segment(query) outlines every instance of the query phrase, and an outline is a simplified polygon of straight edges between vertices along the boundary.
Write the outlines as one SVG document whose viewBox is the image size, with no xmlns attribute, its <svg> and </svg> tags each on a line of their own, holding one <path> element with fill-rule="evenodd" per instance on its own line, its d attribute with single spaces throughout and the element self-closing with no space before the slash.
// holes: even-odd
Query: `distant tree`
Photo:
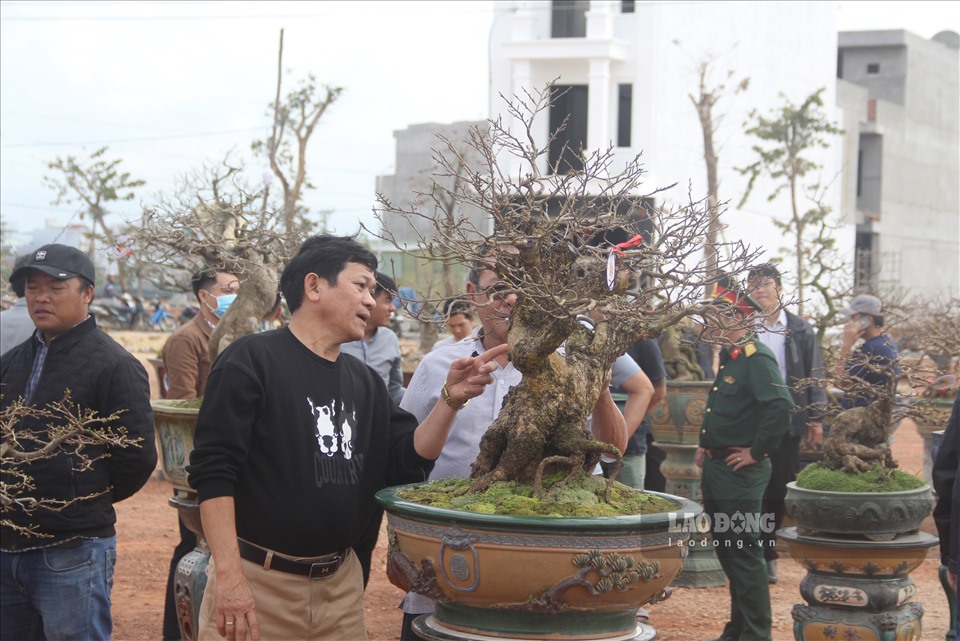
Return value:
<svg viewBox="0 0 960 641">
<path fill-rule="evenodd" d="M 736 170 L 750 179 L 739 205 L 743 206 L 752 194 L 757 178 L 770 178 L 776 185 L 767 196 L 768 201 L 774 201 L 785 189 L 789 192 L 790 216 L 785 220 L 774 219 L 774 223 L 792 243 L 792 247 L 782 249 L 792 265 L 798 301 L 798 315 L 804 316 L 808 290 L 813 289 L 824 298 L 828 317 L 834 313 L 837 292 L 830 278 L 845 269 L 831 232 L 835 227 L 830 219 L 831 209 L 824 204 L 823 194 L 827 190 L 820 182 L 821 165 L 810 157 L 811 152 L 829 147 L 830 139 L 844 132 L 829 120 L 823 112 L 822 88 L 808 96 L 799 107 L 782 95 L 783 104 L 767 117 L 753 110 L 745 124 L 747 134 L 757 139 L 752 148 L 756 155 L 756 162 Z M 805 195 L 813 204 L 804 211 L 801 200 Z M 821 319 L 821 336 L 825 324 Z"/>
<path fill-rule="evenodd" d="M 269 107 L 273 120 L 271 136 L 266 140 L 257 140 L 251 145 L 254 152 L 266 156 L 272 172 L 280 182 L 283 192 L 283 220 L 287 232 L 293 232 L 296 227 L 302 227 L 302 221 L 298 221 L 305 212 L 300 204 L 303 190 L 313 188 L 307 179 L 306 166 L 307 145 L 320 119 L 341 94 L 343 88 L 317 84 L 316 77 L 312 73 L 281 101 L 283 32 L 281 28 L 278 58 L 278 75 L 275 99 Z M 265 208 L 270 195 L 269 184 L 262 193 Z"/>
<path fill-rule="evenodd" d="M 78 160 L 76 156 L 57 157 L 54 161 L 47 163 L 47 168 L 55 172 L 53 176 L 43 176 L 43 183 L 58 194 L 53 204 L 71 204 L 79 200 L 86 206 L 86 210 L 79 213 L 82 220 L 88 214 L 92 224 L 94 237 L 98 235 L 112 246 L 117 247 L 124 245 L 124 241 L 117 236 L 106 222 L 107 211 L 105 205 L 111 202 L 133 200 L 136 189 L 145 185 L 145 181 L 131 178 L 130 173 L 119 171 L 120 159 L 109 160 L 106 155 L 108 147 L 104 146 L 91 153 L 88 159 Z M 120 279 L 123 289 L 127 286 L 123 262 L 119 262 Z"/>
<path fill-rule="evenodd" d="M 695 109 L 701 126 L 707 182 L 707 207 L 711 220 L 707 232 L 707 240 L 704 259 L 709 273 L 716 274 L 718 270 L 718 259 L 716 252 L 718 236 L 721 229 L 718 168 L 719 163 L 715 135 L 724 117 L 715 113 L 714 109 L 719 101 L 730 93 L 735 95 L 747 90 L 750 82 L 749 76 L 738 80 L 734 78 L 735 73 L 731 68 L 724 72 L 720 81 L 714 80 L 718 56 L 707 52 L 697 63 L 698 87 L 696 95 L 687 94 Z M 674 44 L 679 46 L 680 42 L 675 40 Z"/>
</svg>

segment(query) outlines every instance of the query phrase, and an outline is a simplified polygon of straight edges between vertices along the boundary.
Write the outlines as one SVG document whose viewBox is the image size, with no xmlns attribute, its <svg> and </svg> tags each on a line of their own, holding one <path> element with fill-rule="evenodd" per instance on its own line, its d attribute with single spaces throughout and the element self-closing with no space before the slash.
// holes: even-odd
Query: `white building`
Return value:
<svg viewBox="0 0 960 641">
<path fill-rule="evenodd" d="M 554 82 L 567 91 L 547 115 L 537 121 L 535 134 L 543 147 L 556 123 L 569 116 L 565 142 L 588 153 L 612 147 L 617 166 L 641 154 L 646 171 L 645 192 L 676 184 L 655 198 L 663 205 L 678 205 L 707 197 L 702 129 L 691 97 L 698 93 L 700 63 L 713 59 L 708 86 L 750 78 L 747 92 L 726 91 L 714 109 L 720 202 L 726 204 L 724 238 L 763 248 L 766 258 L 785 257 L 784 269 L 789 271 L 792 240 L 784 237 L 771 220 L 787 220 L 791 204 L 785 195 L 767 201 L 776 184 L 758 179 L 750 198 L 739 207 L 747 182 L 737 170 L 757 160 L 744 126 L 753 111 L 768 116 L 788 100 L 796 106 L 821 88 L 826 117 L 846 132 L 818 156 L 808 156 L 823 169 L 814 179 L 827 186 L 823 201 L 841 226 L 834 238 L 852 272 L 857 264 L 857 287 L 882 294 L 895 284 L 911 292 L 940 296 L 960 296 L 960 212 L 958 208 L 958 62 L 956 34 L 946 33 L 929 42 L 902 31 L 836 33 L 836 2 L 636 2 L 629 0 L 557 0 L 499 2 L 490 35 L 490 115 L 510 119 L 500 95 L 511 96 L 540 91 Z M 378 179 L 378 189 L 398 197 L 423 175 L 438 124 L 398 132 L 397 175 Z M 560 158 L 555 148 L 540 168 L 544 172 Z M 799 206 L 807 209 L 814 204 L 801 195 Z"/>
<path fill-rule="evenodd" d="M 839 104 L 843 107 L 851 162 L 844 182 L 847 207 L 856 211 L 858 287 L 883 294 L 899 289 L 941 300 L 960 296 L 960 150 L 958 122 L 960 115 L 960 37 L 954 32 L 942 32 L 929 41 L 902 30 L 840 33 L 837 70 Z"/>
<path fill-rule="evenodd" d="M 571 89 L 553 109 L 570 115 L 566 138 L 575 147 L 581 143 L 588 152 L 613 146 L 618 165 L 641 153 L 646 172 L 645 191 L 676 184 L 670 191 L 656 196 L 659 203 L 678 205 L 707 197 L 702 128 L 690 96 L 698 94 L 700 62 L 714 58 L 712 85 L 725 80 L 729 71 L 735 80 L 749 77 L 749 90 L 737 95 L 730 91 L 714 108 L 714 118 L 723 121 L 715 136 L 719 161 L 719 200 L 727 205 L 725 238 L 763 247 L 769 258 L 788 242 L 770 221 L 775 216 L 786 220 L 790 205 L 786 198 L 766 201 L 774 185 L 758 181 L 751 197 L 742 208 L 736 207 L 744 192 L 747 179 L 734 170 L 756 160 L 742 126 L 753 109 L 765 115 L 783 103 L 783 97 L 798 105 L 822 87 L 827 117 L 837 122 L 839 113 L 835 106 L 836 44 L 836 3 L 778 2 L 641 2 L 598 0 L 556 0 L 552 2 L 516 2 L 500 4 L 491 35 L 491 114 L 506 114 L 498 94 L 519 95 L 523 90 L 538 91 L 553 81 Z M 842 141 L 838 136 L 836 144 L 817 159 L 827 177 L 841 173 Z M 829 190 L 825 201 L 839 217 L 853 212 L 842 212 L 840 188 Z M 537 134 L 543 142 L 548 135 L 549 118 L 540 123 Z M 851 228 L 843 242 L 853 256 L 854 233 Z"/>
</svg>

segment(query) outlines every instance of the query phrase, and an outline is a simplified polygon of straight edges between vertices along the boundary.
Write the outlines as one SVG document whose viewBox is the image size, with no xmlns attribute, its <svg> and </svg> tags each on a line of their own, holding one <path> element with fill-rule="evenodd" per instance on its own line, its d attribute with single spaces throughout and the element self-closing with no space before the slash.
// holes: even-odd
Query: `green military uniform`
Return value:
<svg viewBox="0 0 960 641">
<path fill-rule="evenodd" d="M 721 350 L 719 370 L 708 399 L 701 430 L 700 445 L 706 450 L 703 462 L 702 489 L 705 511 L 712 519 L 715 550 L 730 584 L 731 617 L 720 638 L 732 641 L 770 641 L 772 620 L 767 571 L 761 540 L 761 528 L 774 526 L 772 517 L 762 518 L 762 497 L 772 472 L 769 457 L 788 428 L 793 401 L 780 373 L 774 354 L 764 344 L 750 340 L 740 345 Z M 751 456 L 758 462 L 735 471 L 725 462 L 730 447 L 749 447 Z"/>
</svg>

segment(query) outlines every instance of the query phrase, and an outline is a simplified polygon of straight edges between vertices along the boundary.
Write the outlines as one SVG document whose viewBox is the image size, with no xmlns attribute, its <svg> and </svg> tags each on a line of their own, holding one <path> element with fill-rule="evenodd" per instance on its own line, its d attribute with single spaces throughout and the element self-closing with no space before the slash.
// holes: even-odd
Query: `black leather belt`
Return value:
<svg viewBox="0 0 960 641">
<path fill-rule="evenodd" d="M 721 448 L 719 449 L 705 449 L 705 453 L 708 458 L 713 459 L 725 459 L 732 454 L 736 454 L 740 452 L 738 449 L 730 448 Z"/>
<path fill-rule="evenodd" d="M 273 552 L 268 569 L 307 577 L 311 579 L 317 579 L 329 577 L 336 573 L 346 557 L 346 551 L 341 551 L 326 556 L 330 558 L 318 557 L 322 560 L 295 560 Z M 267 555 L 271 552 L 238 538 L 239 553 L 242 558 L 266 568 Z"/>
</svg>

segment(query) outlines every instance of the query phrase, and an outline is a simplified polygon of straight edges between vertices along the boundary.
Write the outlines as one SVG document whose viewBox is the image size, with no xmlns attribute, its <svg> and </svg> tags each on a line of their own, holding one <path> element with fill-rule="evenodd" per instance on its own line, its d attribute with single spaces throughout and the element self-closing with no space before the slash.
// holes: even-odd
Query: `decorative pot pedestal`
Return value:
<svg viewBox="0 0 960 641">
<path fill-rule="evenodd" d="M 660 469 L 666 480 L 666 493 L 678 496 L 702 503 L 700 491 L 701 473 L 695 462 L 704 410 L 712 383 L 705 381 L 666 381 L 667 391 L 665 399 L 650 410 L 650 429 L 654 436 L 656 445 L 668 453 Z M 697 530 L 691 538 L 688 556 L 684 562 L 681 572 L 671 585 L 679 587 L 702 588 L 726 585 L 727 580 L 715 552 L 709 530 Z"/>
<path fill-rule="evenodd" d="M 434 615 L 426 614 L 415 619 L 412 624 L 412 628 L 415 633 L 428 641 L 510 641 L 509 637 L 469 634 L 447 627 L 437 620 Z M 607 637 L 590 637 L 590 641 L 652 641 L 657 638 L 657 633 L 651 626 L 641 623 L 637 623 L 636 633 Z"/>
<path fill-rule="evenodd" d="M 174 494 L 167 502 L 177 510 L 186 527 L 197 535 L 197 546 L 181 559 L 177 567 L 174 583 L 174 589 L 176 608 L 181 631 L 181 641 L 196 641 L 199 624 L 199 612 L 202 598 L 207 582 L 206 570 L 210 560 L 211 554 L 202 531 L 199 508 L 195 494 L 175 487 Z"/>
<path fill-rule="evenodd" d="M 153 400 L 152 404 L 163 476 L 173 484 L 173 495 L 168 502 L 178 513 L 185 526 L 197 535 L 197 547 L 182 558 L 177 567 L 174 583 L 176 609 L 183 641 L 195 641 L 199 625 L 199 613 L 202 596 L 207 582 L 206 570 L 210 559 L 210 552 L 203 534 L 196 494 L 187 483 L 186 465 L 193 447 L 193 437 L 198 409 L 182 407 L 183 401 Z"/>
<path fill-rule="evenodd" d="M 916 588 L 909 574 L 926 559 L 928 549 L 938 544 L 938 538 L 925 533 L 900 534 L 887 541 L 871 541 L 857 535 L 823 534 L 799 535 L 795 527 L 778 530 L 778 537 L 788 544 L 791 557 L 807 569 L 808 573 L 801 583 L 800 592 L 807 605 L 799 604 L 792 609 L 795 641 L 818 641 L 826 639 L 856 639 L 860 641 L 911 641 L 921 639 L 923 606 L 914 600 Z"/>
</svg>

